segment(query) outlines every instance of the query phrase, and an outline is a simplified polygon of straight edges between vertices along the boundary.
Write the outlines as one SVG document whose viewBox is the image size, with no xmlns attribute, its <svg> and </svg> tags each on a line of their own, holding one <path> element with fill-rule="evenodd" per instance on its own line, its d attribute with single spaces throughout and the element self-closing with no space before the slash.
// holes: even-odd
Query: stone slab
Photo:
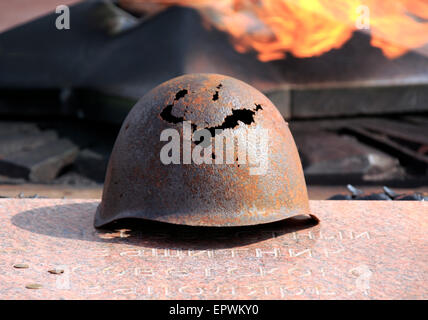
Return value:
<svg viewBox="0 0 428 320">
<path fill-rule="evenodd" d="M 195 228 L 152 223 L 143 224 L 130 221 L 117 224 L 113 230 L 97 230 L 93 228 L 93 218 L 98 200 L 9 199 L 0 199 L 0 299 L 428 299 L 428 206 L 427 202 L 357 201 L 311 201 L 311 210 L 321 221 L 317 225 L 303 217 L 292 218 L 272 224 L 242 228 Z M 14 264 L 28 264 L 29 268 L 13 268 Z M 27 289 L 35 284 L 42 284 L 41 289 Z M 59 274 L 48 273 L 53 269 L 65 270 Z"/>
<path fill-rule="evenodd" d="M 359 86 L 332 88 L 303 88 L 299 90 L 293 90 L 291 93 L 291 118 L 321 118 L 326 117 L 349 116 L 403 113 L 426 111 L 428 98 L 426 85 L 404 85 L 386 86 Z"/>
<path fill-rule="evenodd" d="M 78 147 L 69 140 L 67 139 L 58 139 L 58 140 L 47 143 L 33 149 L 19 151 L 0 158 L 0 173 L 11 177 L 22 178 L 27 178 L 31 181 L 37 183 L 47 183 L 52 181 L 56 177 L 60 170 L 74 161 L 78 153 Z"/>
<path fill-rule="evenodd" d="M 314 129 L 316 130 L 294 130 L 293 135 L 301 157 L 307 183 L 334 181 L 340 181 L 344 184 L 354 181 L 372 181 L 392 179 L 400 177 L 399 172 L 400 166 L 398 160 L 382 152 L 360 142 L 352 136 L 340 135 L 326 131 Z"/>
<path fill-rule="evenodd" d="M 50 143 L 58 139 L 57 133 L 51 130 L 49 130 L 42 132 L 29 132 L 24 133 L 8 135 L 0 135 L 0 156 L 2 159 L 8 155 L 18 152 L 27 151 L 37 148 L 45 144 Z"/>
</svg>

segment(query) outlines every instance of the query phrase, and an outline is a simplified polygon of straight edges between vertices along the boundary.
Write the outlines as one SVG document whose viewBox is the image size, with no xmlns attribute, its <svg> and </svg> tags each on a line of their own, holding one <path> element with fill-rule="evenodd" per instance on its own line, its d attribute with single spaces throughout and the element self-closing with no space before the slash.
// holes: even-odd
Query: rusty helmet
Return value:
<svg viewBox="0 0 428 320">
<path fill-rule="evenodd" d="M 294 215 L 309 214 L 309 204 L 303 172 L 296 146 L 287 124 L 272 102 L 258 90 L 239 80 L 218 74 L 188 74 L 167 81 L 153 89 L 140 99 L 127 116 L 120 130 L 108 164 L 102 199 L 95 216 L 95 226 L 99 227 L 121 218 L 139 218 L 163 222 L 196 226 L 235 226 L 252 225 L 277 221 Z"/>
</svg>

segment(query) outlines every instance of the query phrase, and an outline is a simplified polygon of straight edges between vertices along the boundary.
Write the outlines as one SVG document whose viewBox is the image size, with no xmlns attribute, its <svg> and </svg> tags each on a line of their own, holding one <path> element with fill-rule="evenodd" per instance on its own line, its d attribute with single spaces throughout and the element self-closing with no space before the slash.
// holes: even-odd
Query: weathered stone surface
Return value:
<svg viewBox="0 0 428 320">
<path fill-rule="evenodd" d="M 302 160 L 306 178 L 310 181 L 328 181 L 324 179 L 346 180 L 347 183 L 356 179 L 361 181 L 382 180 L 398 176 L 400 173 L 398 160 L 388 155 L 359 142 L 354 138 L 347 136 L 342 136 L 324 131 L 318 130 L 306 130 L 304 131 L 294 130 L 293 135 L 297 145 Z"/>
<path fill-rule="evenodd" d="M 39 128 L 33 123 L 23 122 L 4 121 L 0 122 L 0 136 L 2 137 L 5 135 L 9 135 L 15 133 L 31 133 L 40 132 Z"/>
<path fill-rule="evenodd" d="M 311 212 L 321 220 L 317 226 L 300 216 L 276 223 L 244 228 L 192 228 L 172 225 L 128 222 L 116 225 L 112 230 L 94 230 L 93 219 L 98 200 L 0 199 L 0 298 L 6 299 L 262 299 L 428 299 L 428 203 L 403 201 L 311 201 Z M 31 282 L 44 286 L 38 290 L 29 290 L 24 287 Z M 29 264 L 30 268 L 23 270 L 12 267 L 17 263 Z M 48 273 L 52 269 L 62 269 L 64 273 L 56 275 Z"/>
<path fill-rule="evenodd" d="M 85 149 L 80 151 L 74 163 L 79 173 L 95 181 L 99 182 L 103 182 L 105 175 L 108 162 L 108 158 L 105 155 L 90 149 Z"/>
<path fill-rule="evenodd" d="M 0 175 L 0 185 L 7 185 L 9 188 L 9 185 L 13 185 L 22 184 L 26 182 L 27 180 L 23 178 L 12 178 L 4 175 Z"/>
<path fill-rule="evenodd" d="M 39 147 L 29 150 L 20 151 L 6 156 L 0 159 L 0 174 L 7 175 L 10 177 L 19 177 L 26 178 L 33 182 L 48 182 L 52 181 L 63 167 L 73 162 L 78 153 L 78 149 L 73 143 L 66 139 L 61 139 L 45 144 Z"/>
<path fill-rule="evenodd" d="M 325 88 L 294 90 L 291 93 L 291 117 L 304 118 L 343 116 L 386 114 L 421 111 L 426 111 L 428 108 L 428 93 L 426 85 L 381 86 L 369 86 L 360 86 L 336 88 Z"/>
<path fill-rule="evenodd" d="M 85 176 L 75 172 L 71 171 L 63 174 L 56 178 L 52 183 L 55 185 L 71 186 L 75 186 L 78 188 L 91 187 L 95 187 L 102 188 L 102 184 L 98 183 L 95 181 Z M 92 197 L 85 197 L 88 198 L 94 198 Z"/>
<path fill-rule="evenodd" d="M 57 134 L 53 131 L 48 131 L 41 132 L 29 132 L 14 134 L 6 134 L 0 136 L 0 156 L 3 157 L 7 156 L 7 155 L 21 151 L 27 151 L 39 147 L 43 145 L 51 142 L 57 139 Z"/>
<path fill-rule="evenodd" d="M 424 124 L 415 125 L 411 123 L 407 123 L 403 121 L 395 121 L 384 119 L 365 119 L 359 123 L 359 126 L 363 127 L 370 130 L 379 132 L 385 135 L 400 139 L 407 142 L 413 142 L 424 145 L 428 145 L 428 125 Z"/>
</svg>

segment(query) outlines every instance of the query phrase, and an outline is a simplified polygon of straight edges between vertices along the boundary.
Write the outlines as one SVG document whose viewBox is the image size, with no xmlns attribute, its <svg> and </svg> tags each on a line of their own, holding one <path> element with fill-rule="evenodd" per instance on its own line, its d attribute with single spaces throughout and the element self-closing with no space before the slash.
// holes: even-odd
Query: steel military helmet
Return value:
<svg viewBox="0 0 428 320">
<path fill-rule="evenodd" d="M 95 228 L 123 218 L 139 218 L 177 224 L 197 226 L 235 226 L 252 225 L 277 221 L 294 215 L 309 214 L 309 202 L 302 167 L 294 141 L 287 124 L 272 102 L 260 92 L 246 83 L 230 77 L 216 74 L 189 74 L 172 79 L 156 87 L 139 100 L 127 116 L 120 130 L 109 161 L 101 203 L 98 207 L 95 217 Z"/>
</svg>

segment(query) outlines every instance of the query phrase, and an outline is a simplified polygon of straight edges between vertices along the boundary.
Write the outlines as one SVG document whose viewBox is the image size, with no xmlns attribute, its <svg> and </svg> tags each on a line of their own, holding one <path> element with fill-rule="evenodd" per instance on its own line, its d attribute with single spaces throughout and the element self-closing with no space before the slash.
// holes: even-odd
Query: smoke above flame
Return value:
<svg viewBox="0 0 428 320">
<path fill-rule="evenodd" d="M 289 53 L 297 57 L 304 58 L 318 56 L 333 49 L 338 49 L 351 38 L 353 33 L 358 30 L 371 33 L 371 45 L 380 48 L 385 56 L 391 59 L 399 57 L 411 49 L 419 49 L 428 44 L 428 0 L 215 0 L 122 0 L 121 5 L 132 10 L 143 12 L 147 12 L 174 5 L 191 7 L 197 10 L 203 16 L 206 26 L 216 28 L 229 34 L 235 49 L 241 53 L 255 51 L 260 61 L 268 61 L 282 59 Z M 425 47 L 422 51 L 427 52 Z"/>
</svg>

